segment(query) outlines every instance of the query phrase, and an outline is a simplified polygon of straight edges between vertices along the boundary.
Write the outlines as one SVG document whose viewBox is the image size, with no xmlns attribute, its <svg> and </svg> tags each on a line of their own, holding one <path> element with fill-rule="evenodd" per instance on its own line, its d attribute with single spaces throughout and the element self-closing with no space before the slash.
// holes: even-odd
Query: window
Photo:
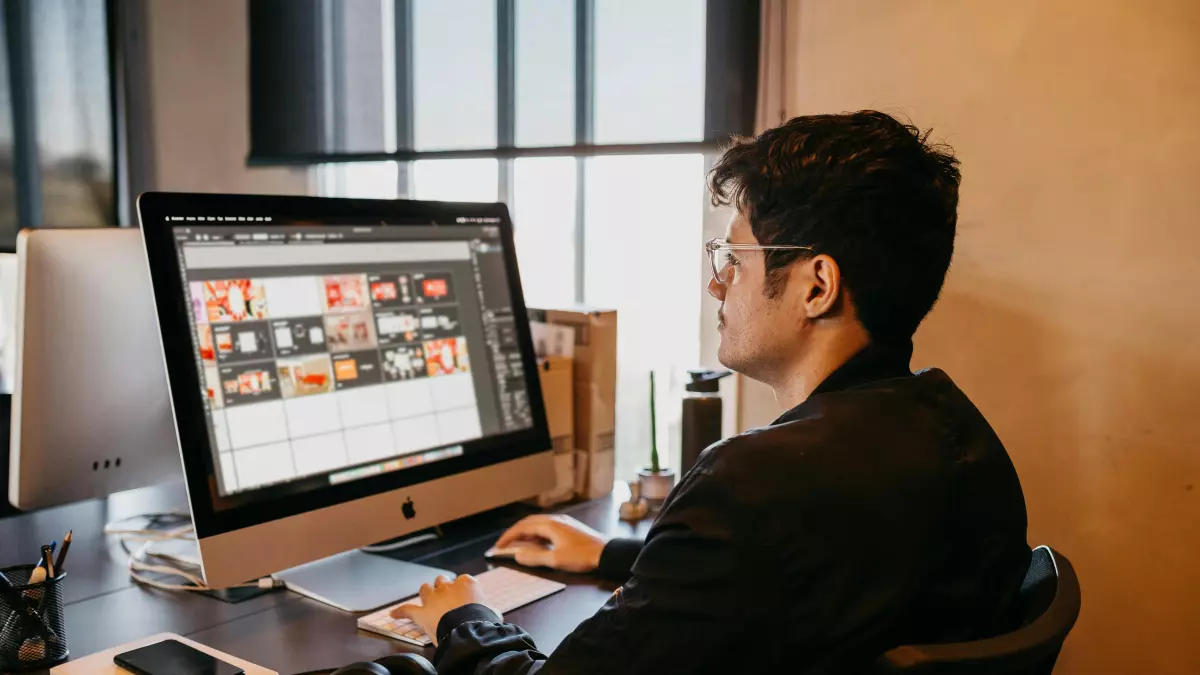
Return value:
<svg viewBox="0 0 1200 675">
<path fill-rule="evenodd" d="M 498 161 L 493 159 L 468 159 L 466 160 L 420 160 L 413 163 L 413 198 L 427 200 L 478 202 L 498 202 Z"/>
<path fill-rule="evenodd" d="M 12 100 L 9 78 L 9 64 L 7 38 L 5 26 L 6 17 L 4 12 L 0 12 L 0 240 L 11 246 L 14 240 L 19 218 L 16 197 L 15 164 L 13 155 L 14 137 L 12 114 Z"/>
<path fill-rule="evenodd" d="M 602 143 L 635 143 L 696 140 L 703 138 L 705 85 L 705 3 L 694 0 L 605 0 L 596 3 L 595 52 L 595 141 Z"/>
<path fill-rule="evenodd" d="M 271 145 L 273 127 L 252 128 L 254 162 L 296 162 L 292 147 L 304 147 L 309 162 L 327 159 L 316 168 L 323 195 L 505 202 L 510 208 L 524 296 L 529 307 L 560 306 L 577 302 L 614 308 L 620 315 L 616 478 L 630 480 L 649 459 L 648 373 L 656 370 L 660 385 L 660 449 L 669 457 L 678 457 L 678 405 L 666 404 L 680 393 L 686 369 L 700 366 L 701 304 L 707 279 L 702 250 L 707 211 L 704 178 L 708 159 L 729 133 L 751 133 L 757 61 L 758 3 L 727 0 L 383 0 L 381 16 L 395 25 L 383 89 L 395 144 L 356 154 L 322 145 L 320 139 Z M 272 63 L 262 67 L 287 68 L 272 77 L 319 83 L 321 79 L 293 74 L 296 65 Z M 357 102 L 337 99 L 335 86 L 317 97 L 328 108 L 353 107 Z M 252 12 L 252 32 L 273 30 L 270 16 L 257 25 Z M 274 96 L 272 111 L 290 111 L 297 107 Z M 334 113 L 334 120 L 356 116 Z"/>
<path fill-rule="evenodd" d="M 701 154 L 597 157 L 587 160 L 584 255 L 585 273 L 584 299 L 590 304 L 618 309 L 618 397 L 616 442 L 618 479 L 630 479 L 648 462 L 650 442 L 648 373 L 654 369 L 660 390 L 673 400 L 680 394 L 672 384 L 686 369 L 700 367 L 700 304 L 706 278 L 697 264 L 703 227 L 705 161 Z M 659 445 L 664 457 L 678 458 L 678 405 L 666 405 L 664 396 L 658 398 Z"/>
<path fill-rule="evenodd" d="M 116 217 L 114 171 L 113 113 L 109 74 L 108 17 L 105 0 L 40 0 L 39 2 L 4 2 L 0 23 L 0 248 L 12 249 L 19 226 L 94 226 L 114 224 Z"/>
<path fill-rule="evenodd" d="M 496 142 L 496 21 L 494 0 L 415 0 L 412 4 L 413 22 L 414 148 L 424 150 L 441 150 L 494 146 Z"/>
<path fill-rule="evenodd" d="M 103 2 L 84 0 L 54 0 L 29 3 L 33 10 L 34 65 L 36 69 L 35 109 L 42 180 L 43 223 L 52 225 L 75 226 L 100 226 L 112 223 L 114 210 L 112 165 L 113 145 L 109 102 L 108 54 L 105 6 Z"/>
<path fill-rule="evenodd" d="M 521 223 L 514 233 L 523 289 L 527 305 L 537 307 L 567 306 L 575 301 L 576 256 L 577 252 L 574 228 L 576 201 L 577 159 L 570 157 L 550 157 L 546 158 L 523 158 L 515 160 L 514 191 L 510 209 L 515 223 Z"/>
<path fill-rule="evenodd" d="M 401 196 L 399 163 L 386 161 L 325 165 L 324 170 L 318 172 L 318 191 L 324 195 L 353 198 L 393 199 Z"/>
<path fill-rule="evenodd" d="M 562 0 L 517 0 L 515 34 L 515 92 L 516 144 L 522 146 L 566 146 L 575 143 L 575 4 Z"/>
</svg>

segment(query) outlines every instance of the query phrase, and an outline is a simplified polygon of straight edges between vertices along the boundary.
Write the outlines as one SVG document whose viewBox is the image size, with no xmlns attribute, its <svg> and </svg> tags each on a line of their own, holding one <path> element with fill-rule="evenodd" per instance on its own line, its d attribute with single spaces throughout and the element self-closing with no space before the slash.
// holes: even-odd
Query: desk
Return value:
<svg viewBox="0 0 1200 675">
<path fill-rule="evenodd" d="M 432 658 L 432 652 L 356 629 L 355 616 L 289 592 L 273 592 L 234 605 L 190 592 L 166 592 L 135 586 L 127 576 L 127 557 L 115 538 L 105 538 L 101 532 L 106 522 L 146 513 L 186 510 L 186 498 L 181 483 L 121 493 L 109 498 L 0 519 L 0 567 L 31 562 L 39 544 L 62 538 L 68 529 L 74 529 L 65 589 L 67 635 L 72 655 L 82 656 L 159 632 L 174 632 L 284 674 L 336 666 L 404 651 L 418 651 Z M 586 576 L 538 572 L 568 585 L 564 591 L 507 614 L 505 618 L 525 628 L 544 652 L 551 652 L 580 622 L 593 614 L 607 599 L 617 585 Z M 405 553 L 404 558 L 461 573 L 479 573 L 488 568 L 482 556 L 499 533 L 496 520 L 476 518 L 446 527 L 446 541 L 416 545 Z M 634 527 L 617 519 L 618 495 L 561 509 L 597 530 L 615 536 L 644 536 L 648 520 Z"/>
</svg>

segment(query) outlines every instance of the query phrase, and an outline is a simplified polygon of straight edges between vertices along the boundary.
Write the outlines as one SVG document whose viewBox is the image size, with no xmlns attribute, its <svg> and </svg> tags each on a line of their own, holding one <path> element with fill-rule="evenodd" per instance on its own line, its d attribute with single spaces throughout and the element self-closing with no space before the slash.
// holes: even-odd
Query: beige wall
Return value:
<svg viewBox="0 0 1200 675">
<path fill-rule="evenodd" d="M 149 0 L 145 1 L 148 29 L 151 109 L 155 166 L 154 188 L 160 190 L 281 194 L 305 194 L 309 192 L 309 173 L 305 170 L 277 168 L 246 168 L 245 159 L 249 149 L 247 0 Z"/>
<path fill-rule="evenodd" d="M 872 108 L 906 115 L 954 145 L 964 165 L 958 247 L 942 300 L 917 336 L 916 367 L 941 366 L 973 398 L 1003 438 L 1021 474 L 1030 514 L 1030 541 L 1058 546 L 1075 563 L 1083 587 L 1083 611 L 1056 673 L 1200 673 L 1200 302 L 1200 4 L 1194 0 L 1013 0 L 999 1 L 795 0 L 790 5 L 790 115 Z M 743 407 L 743 421 L 758 424 L 774 415 L 773 401 L 759 387 Z"/>
</svg>

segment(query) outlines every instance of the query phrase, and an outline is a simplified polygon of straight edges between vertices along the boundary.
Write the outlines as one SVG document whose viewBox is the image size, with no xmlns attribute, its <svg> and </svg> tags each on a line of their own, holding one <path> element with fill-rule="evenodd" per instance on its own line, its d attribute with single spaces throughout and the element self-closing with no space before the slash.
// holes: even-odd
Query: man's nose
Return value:
<svg viewBox="0 0 1200 675">
<path fill-rule="evenodd" d="M 714 298 L 723 302 L 724 301 L 726 289 L 724 285 L 718 283 L 715 277 L 711 277 L 708 283 L 707 289 L 709 294 Z"/>
</svg>

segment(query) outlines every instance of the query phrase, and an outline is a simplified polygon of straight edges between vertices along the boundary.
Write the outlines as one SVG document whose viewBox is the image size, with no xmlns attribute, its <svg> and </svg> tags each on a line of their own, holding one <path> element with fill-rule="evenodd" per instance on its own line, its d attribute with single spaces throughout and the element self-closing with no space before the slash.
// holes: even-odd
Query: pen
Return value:
<svg viewBox="0 0 1200 675">
<path fill-rule="evenodd" d="M 53 563 L 53 547 L 50 545 L 43 545 L 41 549 L 42 562 L 45 568 L 45 574 L 46 578 L 53 578 L 55 575 Z"/>
<path fill-rule="evenodd" d="M 62 547 L 55 561 L 55 569 L 58 575 L 62 575 L 64 571 L 64 566 L 67 554 L 71 544 L 73 534 L 73 530 L 68 532 L 64 538 Z"/>
<path fill-rule="evenodd" d="M 42 557 L 42 549 L 37 549 L 37 560 L 34 561 L 34 567 L 41 567 L 45 562 Z M 51 546 L 58 545 L 58 542 L 50 542 Z M 49 552 L 54 552 L 53 549 Z"/>
<path fill-rule="evenodd" d="M 44 565 L 44 558 L 41 554 L 41 552 L 39 549 L 39 555 L 38 559 L 35 564 L 35 567 L 40 567 Z M 57 541 L 53 541 L 50 545 L 52 557 L 57 545 Z"/>
</svg>

